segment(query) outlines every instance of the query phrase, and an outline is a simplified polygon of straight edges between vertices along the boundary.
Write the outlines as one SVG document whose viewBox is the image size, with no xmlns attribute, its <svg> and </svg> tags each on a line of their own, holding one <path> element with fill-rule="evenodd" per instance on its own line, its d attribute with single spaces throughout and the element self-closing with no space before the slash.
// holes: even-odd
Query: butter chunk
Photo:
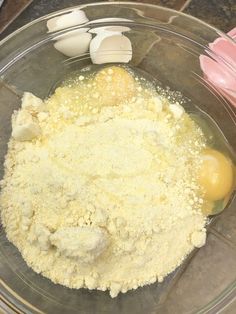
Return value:
<svg viewBox="0 0 236 314">
<path fill-rule="evenodd" d="M 12 125 L 12 136 L 18 141 L 29 141 L 36 137 L 40 136 L 41 131 L 36 119 L 34 119 L 30 113 L 25 110 L 20 110 L 17 114 L 17 116 L 13 118 Z"/>
<path fill-rule="evenodd" d="M 199 248 L 205 245 L 206 241 L 206 232 L 204 231 L 196 231 L 191 234 L 191 242 L 195 247 Z"/>
<path fill-rule="evenodd" d="M 24 92 L 22 99 L 22 103 L 21 105 L 22 109 L 28 110 L 30 113 L 35 114 L 33 113 L 38 113 L 45 110 L 45 106 L 43 100 L 29 92 Z"/>
<path fill-rule="evenodd" d="M 184 113 L 185 112 L 184 109 L 181 105 L 177 104 L 171 104 L 170 103 L 169 108 L 173 115 L 175 119 L 180 119 Z"/>
</svg>

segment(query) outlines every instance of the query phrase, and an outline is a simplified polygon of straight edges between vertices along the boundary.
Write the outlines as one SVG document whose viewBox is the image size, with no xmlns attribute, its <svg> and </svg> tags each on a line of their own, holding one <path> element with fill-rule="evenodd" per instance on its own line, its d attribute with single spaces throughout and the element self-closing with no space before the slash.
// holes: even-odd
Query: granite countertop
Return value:
<svg viewBox="0 0 236 314">
<path fill-rule="evenodd" d="M 145 2 L 165 6 L 174 9 L 179 10 L 199 18 L 212 25 L 226 32 L 236 26 L 236 0 L 136 0 L 139 2 Z M 16 12 L 18 10 L 19 2 L 23 7 L 24 3 L 29 6 L 0 34 L 0 40 L 18 28 L 31 21 L 41 16 L 60 9 L 79 4 L 93 2 L 89 0 L 55 0 L 51 1 L 45 0 L 23 0 L 19 1 L 13 0 L 5 0 L 2 8 L 0 12 L 0 29 L 6 18 L 6 13 L 3 6 L 9 5 L 8 13 L 16 17 L 20 11 Z M 96 3 L 96 0 L 92 1 Z"/>
</svg>

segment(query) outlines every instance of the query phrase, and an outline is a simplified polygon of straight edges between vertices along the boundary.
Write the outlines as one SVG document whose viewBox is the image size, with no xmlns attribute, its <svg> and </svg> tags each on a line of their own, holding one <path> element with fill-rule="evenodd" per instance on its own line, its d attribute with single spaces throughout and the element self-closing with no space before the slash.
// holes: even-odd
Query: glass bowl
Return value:
<svg viewBox="0 0 236 314">
<path fill-rule="evenodd" d="M 71 72 L 78 71 L 92 64 L 91 55 L 88 51 L 91 39 L 108 31 L 117 32 L 124 35 L 132 45 L 132 50 L 121 45 L 108 47 L 105 51 L 95 52 L 107 57 L 93 62 L 126 62 L 131 66 L 141 70 L 157 80 L 161 85 L 180 92 L 189 99 L 185 109 L 191 113 L 201 113 L 208 117 L 212 124 L 216 124 L 224 135 L 224 144 L 230 147 L 233 160 L 236 144 L 236 114 L 231 104 L 223 97 L 223 93 L 206 79 L 200 67 L 199 56 L 204 55 L 221 64 L 235 74 L 235 66 L 210 50 L 208 44 L 220 36 L 230 43 L 230 38 L 216 29 L 199 20 L 184 14 L 168 9 L 152 5 L 130 2 L 103 2 L 70 8 L 48 15 L 30 23 L 13 33 L 0 43 L 0 148 L 1 178 L 3 174 L 3 164 L 8 142 L 11 132 L 11 115 L 20 105 L 20 99 L 23 91 L 29 91 L 42 98 L 48 97 L 58 83 Z M 28 268 L 18 251 L 6 238 L 3 228 L 0 229 L 0 287 L 1 305 L 4 311 L 11 313 L 105 313 L 176 313 L 215 313 L 229 305 L 236 295 L 236 201 L 233 195 L 224 212 L 213 219 L 208 227 L 207 245 L 199 250 L 195 250 L 177 270 L 166 278 L 163 283 L 157 283 L 120 295 L 112 300 L 107 292 L 91 291 L 84 289 L 76 290 L 57 285 Z M 80 37 L 75 37 L 69 44 L 76 45 L 73 51 L 61 53 L 56 43 L 75 35 Z M 80 23 L 74 16 L 74 12 L 80 13 Z M 126 59 L 119 59 L 121 51 Z M 55 22 L 59 16 L 62 24 Z"/>
</svg>

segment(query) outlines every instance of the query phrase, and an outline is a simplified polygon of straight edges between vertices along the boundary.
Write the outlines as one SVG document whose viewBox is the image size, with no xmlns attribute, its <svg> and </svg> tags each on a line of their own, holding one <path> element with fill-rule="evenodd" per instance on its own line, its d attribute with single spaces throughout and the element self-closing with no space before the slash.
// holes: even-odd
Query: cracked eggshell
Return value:
<svg viewBox="0 0 236 314">
<path fill-rule="evenodd" d="M 89 21 L 87 17 L 84 12 L 85 11 L 79 10 L 75 10 L 69 13 L 59 16 L 57 16 L 48 20 L 47 23 L 47 27 L 50 33 L 51 32 L 52 32 L 65 29 L 69 27 L 70 27 L 83 24 Z"/>
<path fill-rule="evenodd" d="M 90 29 L 90 31 L 88 32 L 96 34 L 103 33 L 103 35 L 106 31 L 109 35 L 109 32 L 115 33 L 119 33 L 126 32 L 132 30 L 128 27 L 124 26 L 118 26 L 113 25 L 109 26 L 103 26 Z"/>
<path fill-rule="evenodd" d="M 89 28 L 81 28 L 81 29 L 70 31 L 67 33 L 56 37 L 57 41 L 54 45 L 55 49 L 56 49 L 60 52 L 69 57 L 73 57 L 78 56 L 85 53 L 89 50 L 89 46 L 91 39 L 92 41 L 92 36 L 91 34 L 87 32 Z"/>
<path fill-rule="evenodd" d="M 90 43 L 90 56 L 93 63 L 96 64 L 113 63 L 117 62 L 124 63 L 128 63 L 132 58 L 132 47 L 131 42 L 128 37 L 122 34 L 115 32 L 111 32 L 103 31 L 95 36 Z"/>
</svg>

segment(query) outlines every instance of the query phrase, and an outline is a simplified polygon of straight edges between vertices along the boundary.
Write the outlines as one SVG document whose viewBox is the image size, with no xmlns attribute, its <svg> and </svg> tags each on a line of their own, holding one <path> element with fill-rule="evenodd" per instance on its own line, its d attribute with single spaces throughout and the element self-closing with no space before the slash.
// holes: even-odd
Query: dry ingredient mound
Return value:
<svg viewBox="0 0 236 314">
<path fill-rule="evenodd" d="M 206 236 L 205 219 L 201 211 L 203 201 L 200 188 L 196 179 L 200 161 L 200 154 L 205 145 L 205 139 L 201 130 L 191 119 L 178 102 L 172 102 L 160 94 L 143 78 L 122 67 L 114 66 L 102 70 L 95 74 L 81 75 L 74 81 L 57 88 L 54 94 L 45 102 L 28 92 L 24 93 L 21 108 L 12 115 L 12 133 L 5 162 L 5 175 L 1 183 L 2 189 L 0 198 L 1 208 L 1 217 L 9 240 L 18 248 L 27 264 L 35 271 L 57 283 L 73 288 L 84 287 L 90 289 L 109 290 L 111 296 L 155 282 L 161 282 L 165 276 L 174 270 L 194 248 L 204 245 Z"/>
</svg>

